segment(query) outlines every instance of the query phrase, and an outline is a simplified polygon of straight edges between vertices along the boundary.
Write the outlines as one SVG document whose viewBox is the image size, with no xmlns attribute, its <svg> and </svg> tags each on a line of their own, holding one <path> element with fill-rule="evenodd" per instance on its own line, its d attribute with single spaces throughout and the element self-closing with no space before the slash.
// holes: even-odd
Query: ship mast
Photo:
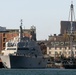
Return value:
<svg viewBox="0 0 76 75">
<path fill-rule="evenodd" d="M 73 48 L 73 22 L 74 12 L 73 3 L 72 1 L 70 8 L 71 17 L 70 24 L 71 24 L 70 27 L 70 43 L 71 55 L 71 61 L 74 57 Z"/>
<path fill-rule="evenodd" d="M 23 22 L 22 24 L 22 18 L 20 22 L 21 22 L 21 23 L 19 31 L 19 41 L 20 43 L 23 37 L 23 33 L 22 26 Z"/>
</svg>

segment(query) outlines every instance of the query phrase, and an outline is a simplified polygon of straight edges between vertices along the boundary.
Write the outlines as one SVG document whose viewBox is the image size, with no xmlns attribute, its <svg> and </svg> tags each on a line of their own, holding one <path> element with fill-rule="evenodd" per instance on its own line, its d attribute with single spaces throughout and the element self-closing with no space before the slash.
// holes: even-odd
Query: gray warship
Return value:
<svg viewBox="0 0 76 75">
<path fill-rule="evenodd" d="M 17 39 L 14 41 L 15 40 L 6 42 L 6 46 L 5 50 L 2 50 L 2 53 L 4 53 L 0 56 L 3 64 L 5 68 L 9 68 L 20 69 L 39 69 L 37 68 L 41 69 L 39 68 L 43 69 L 41 68 L 46 68 L 47 62 L 47 58 L 43 56 L 45 55 L 42 54 L 42 52 L 39 46 L 36 42 L 37 41 L 35 41 L 32 39 L 27 37 L 23 37 L 23 36 L 22 32 L 23 34 L 22 25 L 20 25 L 19 33 L 19 37 L 18 41 Z"/>
</svg>

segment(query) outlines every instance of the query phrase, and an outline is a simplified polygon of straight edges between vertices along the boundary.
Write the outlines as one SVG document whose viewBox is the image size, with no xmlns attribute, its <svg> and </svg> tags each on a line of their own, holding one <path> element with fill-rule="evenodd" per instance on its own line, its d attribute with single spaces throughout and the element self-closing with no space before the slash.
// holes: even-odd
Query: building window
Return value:
<svg viewBox="0 0 76 75">
<path fill-rule="evenodd" d="M 51 54 L 51 52 L 48 53 Z"/>
<path fill-rule="evenodd" d="M 61 55 L 61 52 L 58 53 Z"/>
<path fill-rule="evenodd" d="M 70 55 L 70 52 L 69 53 Z"/>
<path fill-rule="evenodd" d="M 75 53 L 76 55 L 76 50 Z"/>
</svg>

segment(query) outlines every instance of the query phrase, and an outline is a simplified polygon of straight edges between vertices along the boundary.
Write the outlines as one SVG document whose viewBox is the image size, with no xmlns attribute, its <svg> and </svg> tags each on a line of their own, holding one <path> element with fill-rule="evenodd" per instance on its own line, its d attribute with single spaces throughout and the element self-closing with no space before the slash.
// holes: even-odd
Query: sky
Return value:
<svg viewBox="0 0 76 75">
<path fill-rule="evenodd" d="M 36 28 L 37 40 L 43 40 L 48 39 L 49 35 L 58 34 L 56 35 L 60 34 L 60 21 L 68 21 L 69 14 L 71 1 L 73 1 L 74 7 L 74 11 L 76 16 L 76 0 L 0 0 L 0 26 L 5 27 L 8 29 L 18 29 L 20 25 L 20 20 L 23 19 L 23 29 L 25 26 L 25 29 L 31 29 L 29 28 L 33 25 L 37 27 Z"/>
</svg>

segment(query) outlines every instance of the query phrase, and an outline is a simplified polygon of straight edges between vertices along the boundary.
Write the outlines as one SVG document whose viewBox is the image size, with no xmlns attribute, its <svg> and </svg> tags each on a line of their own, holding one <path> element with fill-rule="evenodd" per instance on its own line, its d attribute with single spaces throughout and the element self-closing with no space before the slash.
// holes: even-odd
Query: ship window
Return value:
<svg viewBox="0 0 76 75">
<path fill-rule="evenodd" d="M 18 50 L 29 50 L 29 48 L 18 48 Z"/>
<path fill-rule="evenodd" d="M 7 48 L 7 50 L 16 50 L 16 48 Z"/>
</svg>

